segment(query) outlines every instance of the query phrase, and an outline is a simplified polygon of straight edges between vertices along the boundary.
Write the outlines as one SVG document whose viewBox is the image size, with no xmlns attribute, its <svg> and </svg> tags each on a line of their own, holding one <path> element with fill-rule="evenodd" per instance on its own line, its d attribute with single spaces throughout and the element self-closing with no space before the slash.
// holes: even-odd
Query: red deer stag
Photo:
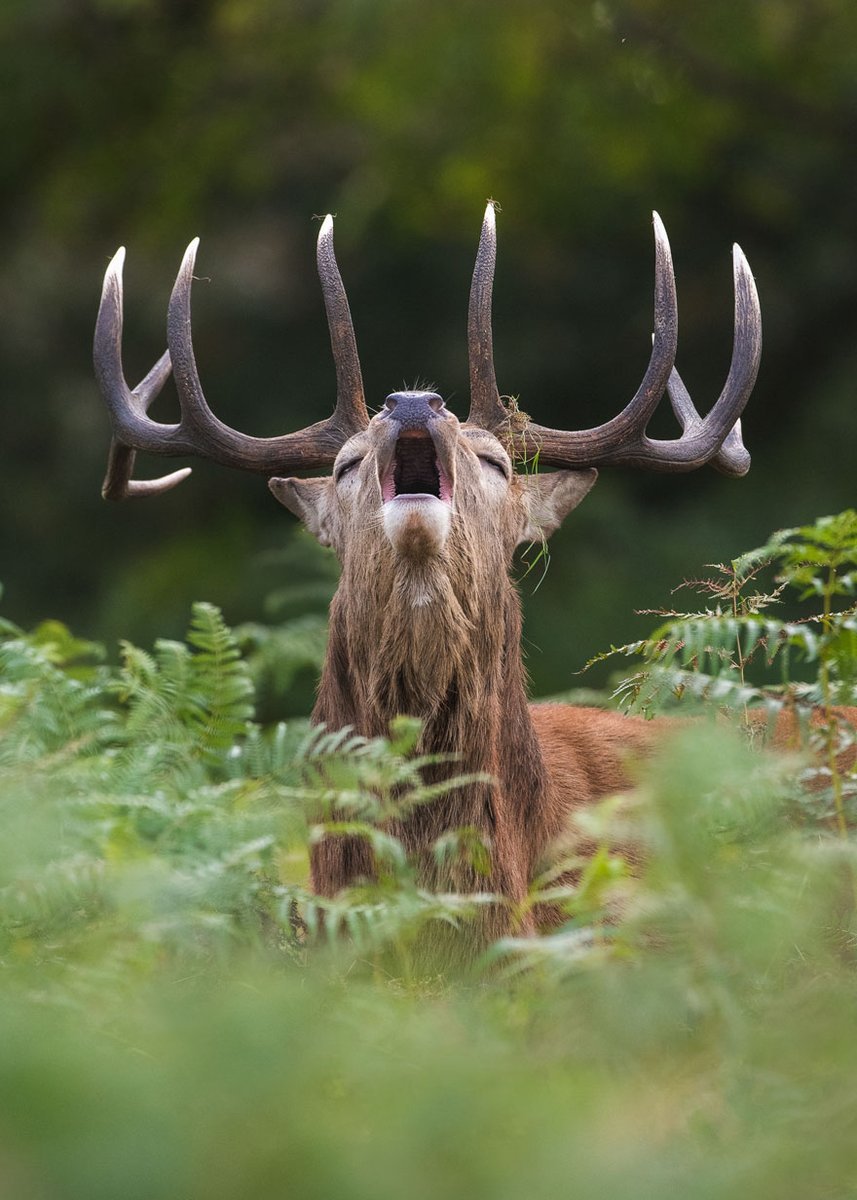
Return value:
<svg viewBox="0 0 857 1200">
<path fill-rule="evenodd" d="M 112 419 L 113 437 L 103 495 L 111 500 L 166 491 L 190 473 L 187 468 L 146 483 L 131 479 L 136 451 L 203 457 L 268 476 L 270 489 L 340 560 L 343 575 L 330 609 L 330 639 L 313 719 L 335 729 L 348 724 L 367 737 L 386 733 L 391 717 L 405 713 L 423 720 L 422 751 L 454 756 L 452 770 L 487 774 L 494 782 L 472 784 L 413 812 L 395 831 L 432 882 L 465 890 L 489 887 L 513 902 L 523 900 L 538 864 L 574 808 L 627 785 L 624 761 L 651 741 L 650 724 L 604 711 L 557 705 L 529 706 L 520 650 L 521 612 L 510 570 L 515 546 L 549 536 L 595 484 L 598 465 L 621 465 L 684 473 L 710 462 L 727 474 L 741 476 L 750 465 L 740 434 L 740 417 L 755 381 L 761 350 L 760 312 L 753 278 L 741 250 L 734 247 L 735 325 L 733 358 L 723 393 L 703 420 L 673 366 L 678 342 L 675 282 L 666 230 L 655 213 L 655 328 L 650 362 L 636 394 L 619 414 L 596 428 L 574 433 L 541 426 L 505 406 L 498 392 L 492 354 L 491 301 L 496 250 L 495 209 L 487 206 L 468 305 L 471 408 L 461 423 L 434 392 L 394 392 L 371 421 L 367 412 L 351 316 L 334 254 L 332 217 L 321 225 L 317 254 L 337 376 L 337 401 L 332 416 L 299 432 L 262 440 L 232 430 L 212 413 L 203 393 L 192 349 L 190 300 L 197 241 L 185 253 L 168 307 L 168 351 L 135 389 L 129 389 L 122 370 L 122 249 L 107 269 L 95 336 L 95 370 Z M 361 840 L 331 836 L 313 850 L 313 887 L 327 895 L 372 873 L 371 853 Z M 477 829 L 491 847 L 491 878 L 480 879 L 464 866 L 438 880 L 429 849 L 441 832 L 466 825 Z M 158 424 L 146 414 L 172 369 L 182 410 L 178 424 Z M 645 429 L 665 390 L 682 430 L 675 440 L 652 440 Z M 514 465 L 532 462 L 535 455 L 551 473 L 517 473 Z M 333 468 L 322 478 L 282 478 L 288 472 Z M 493 931 L 503 928 L 503 915 L 496 913 Z"/>
</svg>

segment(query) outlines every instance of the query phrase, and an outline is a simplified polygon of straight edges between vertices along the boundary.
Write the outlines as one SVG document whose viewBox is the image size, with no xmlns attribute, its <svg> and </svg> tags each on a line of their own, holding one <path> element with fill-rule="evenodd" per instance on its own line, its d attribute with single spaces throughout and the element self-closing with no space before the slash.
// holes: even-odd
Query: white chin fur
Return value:
<svg viewBox="0 0 857 1200">
<path fill-rule="evenodd" d="M 385 532 L 394 549 L 400 554 L 417 558 L 440 553 L 443 549 L 450 529 L 451 517 L 450 505 L 431 495 L 402 495 L 384 503 L 382 511 Z"/>
</svg>

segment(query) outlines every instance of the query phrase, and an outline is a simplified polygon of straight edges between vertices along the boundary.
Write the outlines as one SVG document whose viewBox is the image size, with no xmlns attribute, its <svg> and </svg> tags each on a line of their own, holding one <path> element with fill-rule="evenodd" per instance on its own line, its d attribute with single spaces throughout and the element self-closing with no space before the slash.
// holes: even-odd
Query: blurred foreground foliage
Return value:
<svg viewBox="0 0 857 1200">
<path fill-rule="evenodd" d="M 490 897 L 425 894 L 383 821 L 390 812 L 431 800 L 413 753 L 418 727 L 402 717 L 385 740 L 367 742 L 348 733 L 254 723 L 254 674 L 296 653 L 294 631 L 253 629 L 249 660 L 213 605 L 196 604 L 186 641 L 160 640 L 150 652 L 125 644 L 120 666 L 107 666 L 103 650 L 52 621 L 28 633 L 6 621 L 0 627 L 0 1191 L 19 1200 L 267 1196 L 359 1198 L 461 1196 L 518 1199 L 523 1196 L 834 1198 L 851 1196 L 857 1165 L 857 1006 L 854 813 L 831 804 L 835 781 L 799 754 L 759 754 L 738 731 L 705 721 L 674 731 L 631 795 L 582 814 L 577 833 L 600 846 L 574 886 L 557 895 L 569 917 L 562 930 L 534 940 L 508 938 L 456 971 L 426 972 L 419 938 L 438 923 L 462 931 Z M 767 655 L 808 646 L 815 627 L 816 700 L 852 701 L 856 659 L 853 630 L 857 517 L 850 513 L 783 534 L 729 569 L 744 572 L 763 557 L 779 575 L 772 589 L 797 587 L 822 608 L 802 624 L 766 619 Z M 641 646 L 649 678 L 682 665 L 682 694 L 730 700 L 716 680 L 738 680 L 738 711 L 803 700 L 803 693 L 739 679 L 754 603 L 734 590 L 728 613 L 717 602 L 693 618 L 708 626 L 692 653 L 660 633 Z M 379 881 L 325 903 L 306 893 L 306 845 L 331 823 L 334 804 L 339 823 L 373 841 Z M 453 830 L 437 846 L 437 854 L 485 852 Z M 646 864 L 635 877 L 616 846 L 635 846 Z M 815 793 L 800 790 L 800 771 L 814 772 Z M 546 875 L 532 897 L 556 895 Z M 855 780 L 842 771 L 842 796 Z"/>
</svg>

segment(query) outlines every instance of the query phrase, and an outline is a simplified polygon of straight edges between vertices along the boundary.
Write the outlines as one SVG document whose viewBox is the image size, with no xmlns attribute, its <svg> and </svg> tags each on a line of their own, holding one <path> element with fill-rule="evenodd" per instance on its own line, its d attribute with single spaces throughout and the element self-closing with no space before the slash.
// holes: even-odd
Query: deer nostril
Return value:
<svg viewBox="0 0 857 1200">
<path fill-rule="evenodd" d="M 388 417 L 401 424 L 402 428 L 426 428 L 427 424 L 444 414 L 444 402 L 440 396 L 433 392 L 413 391 L 404 391 L 390 394 L 385 401 L 385 410 L 382 414 L 383 417 Z"/>
</svg>

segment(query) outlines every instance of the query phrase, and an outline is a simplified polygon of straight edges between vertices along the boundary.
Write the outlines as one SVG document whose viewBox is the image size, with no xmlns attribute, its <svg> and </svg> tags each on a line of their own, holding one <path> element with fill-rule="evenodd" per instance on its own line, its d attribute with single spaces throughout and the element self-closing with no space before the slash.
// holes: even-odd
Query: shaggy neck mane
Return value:
<svg viewBox="0 0 857 1200">
<path fill-rule="evenodd" d="M 401 714 L 418 717 L 425 723 L 419 753 L 453 755 L 455 760 L 428 769 L 431 781 L 474 772 L 490 775 L 495 783 L 474 783 L 415 810 L 395 831 L 420 862 L 424 850 L 423 876 L 432 875 L 430 846 L 447 829 L 471 825 L 492 844 L 492 879 L 477 879 L 469 867 L 435 882 L 463 889 L 491 887 L 515 895 L 527 882 L 516 877 L 529 868 L 511 848 L 524 842 L 524 826 L 547 783 L 542 755 L 529 714 L 520 649 L 521 623 L 520 604 L 505 562 L 481 563 L 478 579 L 473 577 L 473 556 L 452 551 L 441 561 L 423 565 L 398 562 L 388 550 L 363 557 L 358 550 L 344 567 L 342 582 L 331 606 L 329 646 L 313 719 L 335 729 L 348 724 L 365 737 L 387 735 L 391 718 Z M 329 894 L 371 870 L 366 847 L 343 839 L 326 839 L 314 864 L 315 886 Z"/>
</svg>

